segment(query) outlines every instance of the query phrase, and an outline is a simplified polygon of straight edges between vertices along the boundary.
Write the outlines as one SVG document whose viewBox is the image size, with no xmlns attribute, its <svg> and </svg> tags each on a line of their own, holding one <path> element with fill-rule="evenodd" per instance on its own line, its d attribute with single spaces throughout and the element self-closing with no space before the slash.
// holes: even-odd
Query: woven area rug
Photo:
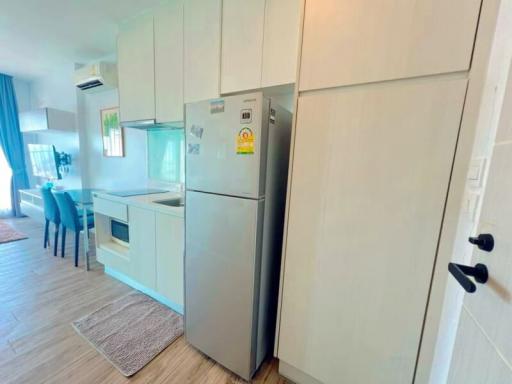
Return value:
<svg viewBox="0 0 512 384">
<path fill-rule="evenodd" d="M 10 225 L 5 222 L 1 220 L 0 221 L 0 244 L 26 239 L 28 238 L 26 235 L 13 229 Z"/>
<path fill-rule="evenodd" d="M 104 306 L 96 311 L 74 322 L 72 327 L 93 346 L 125 376 L 131 376 L 141 369 L 176 339 L 183 334 L 183 317 L 162 304 L 139 292 L 133 292 Z"/>
</svg>

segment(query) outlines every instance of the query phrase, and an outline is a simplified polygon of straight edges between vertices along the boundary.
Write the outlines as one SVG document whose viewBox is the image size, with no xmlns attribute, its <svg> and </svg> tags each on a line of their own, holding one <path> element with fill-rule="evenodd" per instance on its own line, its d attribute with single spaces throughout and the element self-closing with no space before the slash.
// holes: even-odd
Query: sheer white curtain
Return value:
<svg viewBox="0 0 512 384">
<path fill-rule="evenodd" d="M 4 216 L 8 215 L 12 213 L 11 198 L 11 179 L 12 173 L 10 168 L 8 165 L 3 152 L 0 147 L 0 216 Z"/>
</svg>

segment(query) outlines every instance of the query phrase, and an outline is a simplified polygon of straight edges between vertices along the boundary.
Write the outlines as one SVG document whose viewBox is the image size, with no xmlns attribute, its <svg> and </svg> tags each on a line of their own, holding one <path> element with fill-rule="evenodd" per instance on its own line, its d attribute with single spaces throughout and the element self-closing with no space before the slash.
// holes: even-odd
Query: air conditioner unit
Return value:
<svg viewBox="0 0 512 384">
<path fill-rule="evenodd" d="M 117 88 L 117 69 L 116 64 L 104 62 L 100 62 L 83 66 L 75 71 L 74 79 L 75 81 L 75 86 L 83 91 L 90 93 Z"/>
</svg>

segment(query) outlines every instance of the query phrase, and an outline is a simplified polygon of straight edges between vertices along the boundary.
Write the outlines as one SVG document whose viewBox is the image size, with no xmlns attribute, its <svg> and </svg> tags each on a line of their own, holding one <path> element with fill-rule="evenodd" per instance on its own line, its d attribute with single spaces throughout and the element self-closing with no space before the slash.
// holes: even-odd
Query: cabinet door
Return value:
<svg viewBox="0 0 512 384">
<path fill-rule="evenodd" d="M 379 0 L 315 0 L 306 2 L 300 72 L 300 90 L 325 88 L 357 83 L 362 83 L 464 70 L 469 68 L 481 0 Z"/>
<path fill-rule="evenodd" d="M 265 0 L 224 0 L 222 11 L 222 45 L 221 68 L 221 93 L 227 93 L 260 88 L 261 84 L 264 21 L 265 11 Z"/>
<path fill-rule="evenodd" d="M 155 224 L 155 212 L 153 211 L 130 206 L 129 213 L 130 261 L 131 259 L 132 275 L 134 280 L 151 289 L 156 289 L 156 275 Z"/>
<path fill-rule="evenodd" d="M 181 306 L 183 305 L 183 300 L 184 268 L 183 264 L 184 254 L 184 218 L 160 213 L 156 213 L 156 242 L 157 264 L 157 291 L 173 302 Z"/>
<path fill-rule="evenodd" d="M 157 122 L 168 122 L 183 121 L 184 108 L 183 101 L 183 0 L 174 0 L 159 7 L 155 13 L 154 20 L 155 58 L 155 100 L 156 118 Z"/>
<path fill-rule="evenodd" d="M 118 81 L 120 112 L 121 121 L 131 121 L 149 119 L 155 119 L 155 89 L 154 66 L 154 50 L 153 15 L 143 15 L 121 26 L 121 28 L 118 38 Z"/>
<path fill-rule="evenodd" d="M 324 383 L 406 384 L 412 382 L 447 191 L 463 106 L 467 80 L 453 78 L 383 83 L 379 85 L 338 89 L 306 94 L 299 98 L 287 233 L 278 353 L 280 359 Z"/>
<path fill-rule="evenodd" d="M 184 98 L 186 103 L 220 97 L 220 62 L 221 28 L 221 14 L 222 4 L 221 0 L 186 0 L 184 6 Z"/>
<path fill-rule="evenodd" d="M 262 76 L 261 87 L 268 87 L 296 82 L 296 74 L 299 37 L 300 13 L 301 0 L 266 0 L 265 13 Z"/>
</svg>

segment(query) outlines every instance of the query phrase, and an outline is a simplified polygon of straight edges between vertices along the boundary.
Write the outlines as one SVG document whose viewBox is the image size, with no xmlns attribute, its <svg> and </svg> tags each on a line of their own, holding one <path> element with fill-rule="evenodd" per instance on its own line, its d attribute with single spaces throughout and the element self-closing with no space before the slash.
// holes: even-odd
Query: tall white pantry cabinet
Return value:
<svg viewBox="0 0 512 384">
<path fill-rule="evenodd" d="M 305 3 L 294 148 L 290 177 L 276 350 L 281 373 L 299 383 L 404 384 L 413 382 L 424 318 L 468 81 L 468 74 L 481 0 L 420 0 L 413 2 L 398 0 L 313 0 Z"/>
</svg>

